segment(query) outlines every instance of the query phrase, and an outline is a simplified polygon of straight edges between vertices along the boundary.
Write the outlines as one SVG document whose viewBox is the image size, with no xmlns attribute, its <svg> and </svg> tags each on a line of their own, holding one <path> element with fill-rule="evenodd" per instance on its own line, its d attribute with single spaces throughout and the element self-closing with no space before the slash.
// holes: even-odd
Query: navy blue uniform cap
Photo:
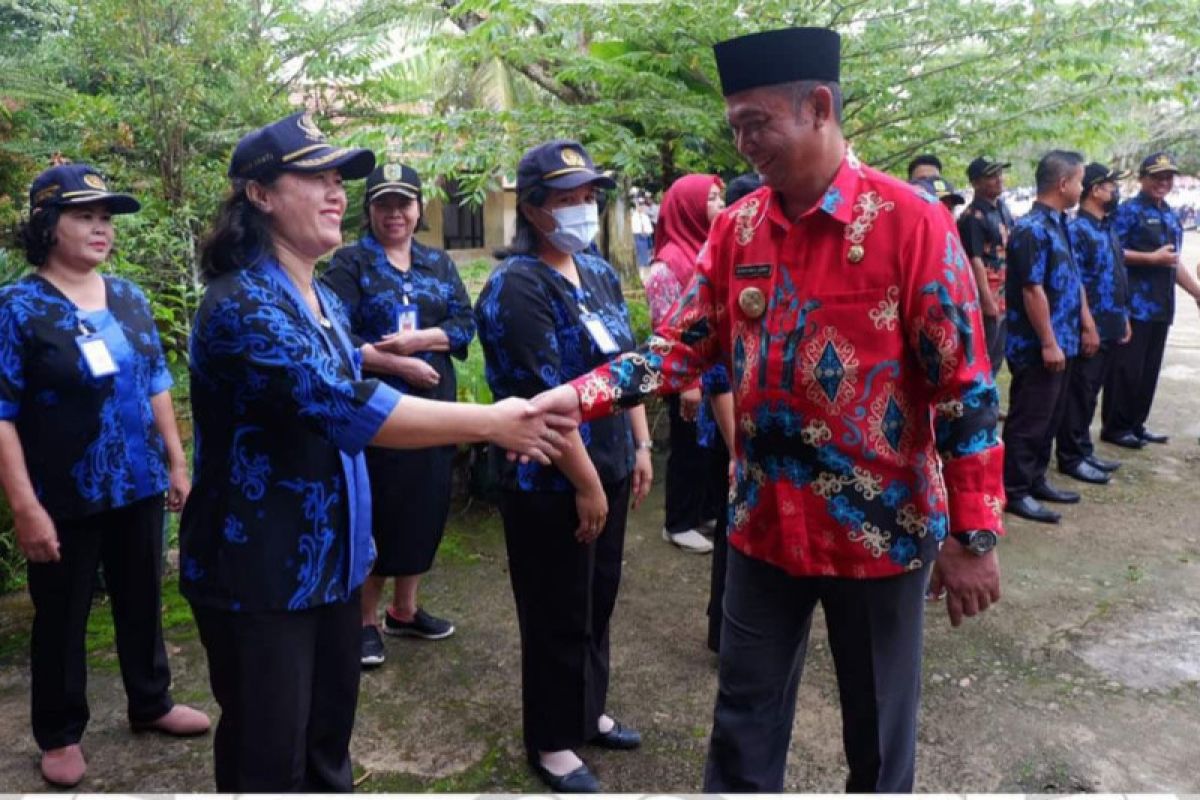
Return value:
<svg viewBox="0 0 1200 800">
<path fill-rule="evenodd" d="M 988 156 L 980 156 L 970 162 L 967 168 L 967 176 L 970 181 L 974 181 L 982 177 L 993 175 L 1001 171 L 1009 168 L 1011 164 L 1007 162 L 1001 162 Z"/>
<path fill-rule="evenodd" d="M 538 145 L 527 150 L 520 160 L 517 171 L 517 190 L 519 194 L 538 186 L 555 189 L 571 189 L 590 183 L 605 189 L 614 189 L 616 182 L 609 176 L 597 171 L 591 157 L 578 141 L 563 139 L 556 139 Z"/>
<path fill-rule="evenodd" d="M 415 169 L 408 165 L 395 163 L 389 163 L 375 168 L 367 178 L 366 187 L 366 196 L 369 203 L 386 194 L 399 194 L 405 197 L 420 201 L 422 194 L 422 188 L 421 179 Z"/>
<path fill-rule="evenodd" d="M 1129 172 L 1115 170 L 1103 164 L 1096 162 L 1091 162 L 1085 168 L 1083 179 L 1083 186 L 1085 190 L 1089 189 L 1100 183 L 1109 182 L 1119 182 L 1129 177 Z"/>
<path fill-rule="evenodd" d="M 831 29 L 811 27 L 794 27 L 746 35 L 717 43 L 713 48 L 724 96 L 729 96 L 750 89 L 799 81 L 839 82 L 840 72 L 840 35 Z"/>
<path fill-rule="evenodd" d="M 95 168 L 85 163 L 56 165 L 44 171 L 35 178 L 29 190 L 30 212 L 53 206 L 64 207 L 101 202 L 114 214 L 134 213 L 140 210 L 140 203 L 131 195 L 109 191 L 104 178 Z"/>
<path fill-rule="evenodd" d="M 336 147 L 328 143 L 308 112 L 299 112 L 246 134 L 240 139 L 234 150 L 228 172 L 229 177 L 237 179 L 257 179 L 274 173 L 287 171 L 309 173 L 335 169 L 346 179 L 361 179 L 371 172 L 375 164 L 374 154 L 368 149 Z"/>
<path fill-rule="evenodd" d="M 1148 156 L 1141 162 L 1139 174 L 1141 176 L 1169 173 L 1178 174 L 1179 169 L 1174 159 L 1169 153 L 1163 152 L 1156 152 Z"/>
</svg>

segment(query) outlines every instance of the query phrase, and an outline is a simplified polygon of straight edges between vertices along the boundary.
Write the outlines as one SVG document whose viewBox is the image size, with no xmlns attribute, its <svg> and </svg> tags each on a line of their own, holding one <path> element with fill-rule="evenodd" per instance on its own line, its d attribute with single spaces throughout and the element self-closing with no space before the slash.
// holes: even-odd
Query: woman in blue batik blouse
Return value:
<svg viewBox="0 0 1200 800">
<path fill-rule="evenodd" d="M 322 279 L 346 305 L 353 337 L 369 343 L 387 338 L 400 354 L 395 360 L 398 374 L 382 374 L 379 378 L 404 394 L 449 402 L 456 401 L 456 373 L 450 357 L 465 359 L 475 328 L 470 302 L 455 265 L 446 252 L 420 244 L 413 239 L 423 213 L 419 173 L 407 165 L 389 164 L 376 168 L 368 177 L 363 207 L 367 231 L 356 244 L 338 250 Z M 384 612 L 383 633 L 437 640 L 453 635 L 454 625 L 419 608 L 416 597 L 422 575 L 429 571 L 444 531 L 450 503 L 453 446 L 404 451 L 369 447 L 365 454 L 372 490 L 373 524 L 377 559 L 363 587 L 361 663 L 365 668 L 383 663 L 385 655 L 377 611 L 387 576 L 395 578 L 392 603 Z"/>
<path fill-rule="evenodd" d="M 170 397 L 171 380 L 149 305 L 137 285 L 100 272 L 115 241 L 112 215 L 136 212 L 140 204 L 128 195 L 109 192 L 100 173 L 84 163 L 49 168 L 35 179 L 30 190 L 30 217 L 21 230 L 21 243 L 35 272 L 0 290 L 0 480 L 13 512 L 18 545 L 28 560 L 28 587 L 35 611 L 31 642 L 32 725 L 45 779 L 58 786 L 73 786 L 83 779 L 87 766 L 79 743 L 87 723 L 85 632 L 98 566 L 102 562 L 111 604 L 131 726 L 179 735 L 200 734 L 209 728 L 209 719 L 200 711 L 173 703 L 160 619 L 164 503 L 174 513 L 180 510 L 191 486 Z"/>
<path fill-rule="evenodd" d="M 352 347 L 344 306 L 313 277 L 316 261 L 339 245 L 346 198 L 342 180 L 364 178 L 375 166 L 371 151 L 330 146 L 308 114 L 295 114 L 244 136 L 235 147 L 229 172 L 233 187 L 201 249 L 201 270 L 208 287 L 194 322 L 191 346 L 192 401 L 196 434 L 195 483 L 181 523 L 181 586 L 194 611 L 208 661 L 211 686 L 222 711 L 214 743 L 218 792 L 349 792 L 352 786 L 349 750 L 360 677 L 360 589 L 373 561 L 370 491 L 363 451 L 366 446 L 427 448 L 463 441 L 515 441 L 517 452 L 543 461 L 556 454 L 566 422 L 540 417 L 530 403 L 515 401 L 487 407 L 405 397 L 384 382 L 362 379 L 361 368 L 384 373 L 395 371 L 387 345 Z"/>
<path fill-rule="evenodd" d="M 555 792 L 596 791 L 599 783 L 574 751 L 587 742 L 612 749 L 633 749 L 641 743 L 638 733 L 617 723 L 606 711 L 609 670 L 609 624 L 619 586 L 627 509 L 632 491 L 635 504 L 647 495 L 652 477 L 645 410 L 640 408 L 579 428 L 552 467 L 504 462 L 501 509 L 521 636 L 524 740 L 531 767 Z M 585 253 L 597 233 L 597 189 L 613 188 L 613 180 L 595 171 L 590 157 L 576 141 L 555 140 L 530 149 L 518 165 L 519 215 L 511 256 L 494 271 L 479 298 L 475 312 L 485 356 L 488 380 L 495 397 L 531 397 L 585 372 L 635 345 L 618 276 L 605 260 Z"/>
</svg>

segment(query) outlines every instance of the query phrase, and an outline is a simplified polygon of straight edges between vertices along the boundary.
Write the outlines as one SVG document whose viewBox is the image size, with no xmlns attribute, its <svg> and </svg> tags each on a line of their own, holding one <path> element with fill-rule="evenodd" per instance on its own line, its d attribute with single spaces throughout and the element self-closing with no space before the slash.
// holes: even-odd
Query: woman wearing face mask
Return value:
<svg viewBox="0 0 1200 800">
<path fill-rule="evenodd" d="M 338 250 L 322 279 L 346 305 L 353 335 L 368 343 L 388 338 L 389 364 L 384 369 L 368 364 L 366 370 L 405 394 L 448 402 L 456 401 L 456 373 L 450 357 L 464 359 L 475 330 L 469 299 L 453 261 L 444 251 L 425 246 L 413 239 L 422 215 L 421 182 L 418 173 L 408 165 L 388 164 L 377 168 L 368 176 L 364 204 L 367 231 L 356 244 Z M 430 614 L 416 604 L 420 578 L 431 567 L 446 524 L 450 500 L 453 446 L 407 451 L 367 448 L 366 457 L 372 490 L 374 536 L 378 557 L 362 590 L 362 666 L 381 665 L 385 657 L 377 609 L 388 576 L 395 578 L 392 602 L 384 612 L 383 633 L 434 640 L 448 638 L 455 630 L 451 622 Z"/>
<path fill-rule="evenodd" d="M 712 220 L 724 208 L 723 185 L 719 177 L 705 174 L 683 176 L 672 184 L 664 196 L 655 235 L 655 257 L 645 282 L 652 323 L 656 329 L 690 282 Z M 687 552 L 703 554 L 713 551 L 713 545 L 701 532 L 702 528 L 712 533 L 725 485 L 712 485 L 706 465 L 710 459 L 698 443 L 696 421 L 702 393 L 699 385 L 668 398 L 670 430 L 670 449 L 667 461 L 663 538 Z"/>
<path fill-rule="evenodd" d="M 308 114 L 296 114 L 245 135 L 235 147 L 229 171 L 233 187 L 201 249 L 201 270 L 208 287 L 193 326 L 190 367 L 196 438 L 195 485 L 181 520 L 181 589 L 191 604 L 207 657 L 211 687 L 222 712 L 215 739 L 216 788 L 220 792 L 349 792 L 352 786 L 349 745 L 360 683 L 361 587 L 374 558 L 365 447 L 426 448 L 461 442 L 515 440 L 517 452 L 548 461 L 562 438 L 529 403 L 513 400 L 486 407 L 403 396 L 384 382 L 362 379 L 360 364 L 372 369 L 380 354 L 374 346 L 352 349 L 344 306 L 313 277 L 316 261 L 341 244 L 341 224 L 347 201 L 342 180 L 364 178 L 375 166 L 372 152 L 329 145 Z"/>
<path fill-rule="evenodd" d="M 35 179 L 30 191 L 30 216 L 20 235 L 27 259 L 37 272 L 0 289 L 0 481 L 13 511 L 18 545 L 28 561 L 28 587 L 35 611 L 31 638 L 32 724 L 44 778 L 56 786 L 74 786 L 87 770 L 80 743 L 87 721 L 85 632 L 99 563 L 104 564 L 131 727 L 189 736 L 209 730 L 207 715 L 173 702 L 160 620 L 164 498 L 169 511 L 180 511 L 191 486 L 169 391 L 172 383 L 148 302 L 137 285 L 101 272 L 115 241 L 112 215 L 137 212 L 139 204 L 132 196 L 109 192 L 99 172 L 84 163 L 49 168 Z"/>
<path fill-rule="evenodd" d="M 580 426 L 552 466 L 503 464 L 501 509 L 521 636 L 524 740 L 532 769 L 556 792 L 598 791 L 598 783 L 576 752 L 585 743 L 612 749 L 631 749 L 640 745 L 640 735 L 616 722 L 606 711 L 609 670 L 609 623 L 619 585 L 627 508 L 645 497 L 652 479 L 645 411 L 640 407 L 599 423 Z M 518 222 L 510 256 L 492 273 L 474 308 L 491 388 L 496 397 L 531 397 L 583 373 L 635 345 L 617 274 L 605 260 L 584 253 L 597 233 L 596 190 L 612 188 L 615 182 L 595 170 L 590 157 L 578 142 L 556 139 L 528 150 L 518 166 Z"/>
</svg>

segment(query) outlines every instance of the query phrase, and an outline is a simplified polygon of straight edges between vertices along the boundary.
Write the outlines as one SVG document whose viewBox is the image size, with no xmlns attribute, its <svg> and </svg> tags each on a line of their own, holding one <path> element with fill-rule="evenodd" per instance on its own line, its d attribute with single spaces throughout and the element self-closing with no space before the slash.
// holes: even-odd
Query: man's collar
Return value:
<svg viewBox="0 0 1200 800">
<path fill-rule="evenodd" d="M 1086 219 L 1098 226 L 1102 226 L 1106 220 L 1106 216 L 1098 216 L 1090 212 L 1081 206 L 1077 216 L 1082 219 Z"/>
<path fill-rule="evenodd" d="M 849 224 L 853 217 L 853 206 L 859 192 L 859 184 L 863 176 L 861 163 L 848 148 L 837 172 L 820 201 L 801 214 L 796 221 L 818 212 L 823 212 L 843 224 Z M 794 221 L 787 219 L 778 198 L 774 197 L 768 212 L 768 217 L 777 224 L 787 227 Z"/>
</svg>

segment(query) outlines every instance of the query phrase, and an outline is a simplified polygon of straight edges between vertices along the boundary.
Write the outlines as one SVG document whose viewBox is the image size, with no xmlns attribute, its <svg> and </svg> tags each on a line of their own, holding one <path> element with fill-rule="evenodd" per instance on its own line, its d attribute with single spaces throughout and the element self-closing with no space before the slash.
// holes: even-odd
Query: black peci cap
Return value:
<svg viewBox="0 0 1200 800">
<path fill-rule="evenodd" d="M 807 80 L 838 83 L 840 74 L 840 35 L 831 29 L 811 27 L 795 27 L 751 34 L 716 43 L 713 48 L 724 96 L 729 96 L 749 89 Z"/>
<path fill-rule="evenodd" d="M 1139 172 L 1139 176 L 1155 175 L 1165 173 L 1179 174 L 1179 169 L 1174 159 L 1169 153 L 1163 152 L 1156 152 L 1146 157 L 1141 163 Z"/>
<path fill-rule="evenodd" d="M 1007 162 L 1000 162 L 988 156 L 980 156 L 969 163 L 967 170 L 967 176 L 969 181 L 974 181 L 982 177 L 993 175 L 1012 166 Z"/>
<path fill-rule="evenodd" d="M 110 192 L 102 175 L 93 167 L 85 163 L 58 165 L 45 170 L 35 178 L 29 190 L 30 210 L 34 212 L 47 207 L 64 207 L 101 202 L 114 214 L 134 213 L 140 210 L 140 203 L 132 195 Z"/>
<path fill-rule="evenodd" d="M 1086 165 L 1083 178 L 1083 187 L 1085 191 L 1101 183 L 1108 182 L 1118 182 L 1127 179 L 1131 174 L 1126 171 L 1117 171 L 1101 163 L 1093 162 Z"/>
<path fill-rule="evenodd" d="M 540 144 L 527 150 L 519 162 L 517 173 L 517 194 L 538 186 L 555 189 L 571 189 L 590 183 L 605 189 L 613 189 L 617 185 L 612 178 L 596 170 L 591 157 L 579 142 L 573 140 L 557 139 Z"/>
<path fill-rule="evenodd" d="M 389 194 L 398 194 L 421 202 L 422 194 L 422 186 L 420 176 L 413 167 L 404 164 L 390 163 L 375 168 L 366 179 L 366 197 L 368 202 L 372 202 L 379 197 Z"/>
<path fill-rule="evenodd" d="M 371 172 L 375 164 L 374 154 L 368 149 L 336 147 L 328 143 L 308 112 L 299 112 L 246 134 L 240 139 L 234 150 L 228 172 L 229 177 L 237 179 L 254 179 L 278 172 L 299 172 L 310 173 L 336 168 L 345 179 L 361 179 Z"/>
</svg>

